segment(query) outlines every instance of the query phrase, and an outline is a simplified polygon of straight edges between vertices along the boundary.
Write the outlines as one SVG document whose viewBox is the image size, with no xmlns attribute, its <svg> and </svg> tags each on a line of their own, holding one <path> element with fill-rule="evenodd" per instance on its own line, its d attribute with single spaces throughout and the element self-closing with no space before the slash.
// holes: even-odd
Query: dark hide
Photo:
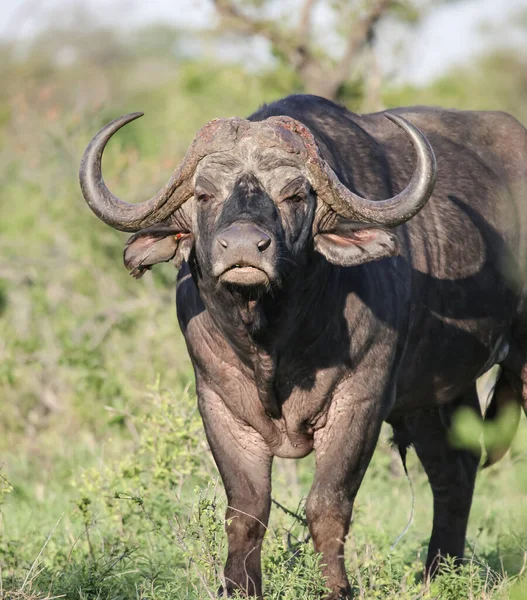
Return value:
<svg viewBox="0 0 527 600">
<path fill-rule="evenodd" d="M 462 402 L 477 407 L 474 380 L 498 362 L 525 386 L 526 317 L 523 300 L 527 246 L 527 131 L 511 117 L 502 113 L 465 112 L 420 107 L 395 110 L 425 133 L 437 156 L 438 174 L 435 190 L 427 205 L 406 224 L 390 230 L 344 220 L 316 197 L 298 163 L 287 164 L 286 155 L 261 156 L 255 147 L 202 159 L 196 171 L 192 225 L 176 226 L 177 213 L 169 224 L 171 240 L 161 247 L 157 233 L 146 243 L 141 234 L 128 244 L 127 260 L 137 273 L 176 252 L 174 233 L 193 234 L 188 261 L 181 267 L 177 295 L 178 315 L 196 374 L 199 407 L 210 445 L 226 489 L 229 551 L 225 572 L 228 589 L 262 597 L 260 549 L 270 511 L 271 468 L 273 456 L 296 458 L 316 451 L 316 472 L 306 508 L 310 531 L 335 600 L 350 593 L 342 555 L 355 497 L 386 419 L 407 442 L 414 444 L 434 491 L 435 513 L 427 567 L 432 573 L 439 554 L 461 558 L 478 458 L 449 447 L 447 429 L 452 410 Z M 381 200 L 403 191 L 413 173 L 415 160 L 409 140 L 382 113 L 360 116 L 314 96 L 291 96 L 260 109 L 248 119 L 261 122 L 270 116 L 287 115 L 309 127 L 324 157 L 347 188 L 365 197 Z"/>
</svg>

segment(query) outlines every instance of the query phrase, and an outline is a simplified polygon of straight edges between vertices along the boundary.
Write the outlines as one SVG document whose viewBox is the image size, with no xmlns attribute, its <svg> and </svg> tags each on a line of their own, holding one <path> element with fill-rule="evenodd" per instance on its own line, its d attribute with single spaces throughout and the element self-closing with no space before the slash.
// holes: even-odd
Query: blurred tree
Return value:
<svg viewBox="0 0 527 600">
<path fill-rule="evenodd" d="M 402 86 L 384 86 L 383 98 L 387 106 L 391 107 L 411 104 L 438 105 L 448 108 L 475 110 L 501 110 L 512 114 L 527 126 L 527 56 L 525 52 L 517 52 L 510 50 L 496 50 L 486 55 L 475 58 L 465 65 L 451 70 L 428 86 L 419 88 L 410 85 Z"/>
<path fill-rule="evenodd" d="M 269 42 L 273 53 L 280 61 L 294 70 L 300 78 L 305 92 L 320 95 L 332 100 L 338 99 L 353 70 L 363 62 L 363 75 L 370 75 L 366 79 L 366 95 L 370 96 L 369 103 L 380 104 L 380 73 L 371 50 L 374 44 L 376 27 L 380 20 L 391 18 L 414 25 L 420 21 L 431 7 L 441 2 L 453 2 L 461 0 L 368 0 L 298 0 L 294 14 L 288 20 L 278 8 L 284 5 L 278 0 L 212 0 L 221 19 L 220 24 L 221 29 L 236 32 L 244 36 L 260 36 Z M 331 26 L 324 28 L 323 38 L 316 36 L 312 28 L 313 20 L 325 13 Z M 338 56 L 333 55 L 332 47 L 343 46 Z"/>
</svg>

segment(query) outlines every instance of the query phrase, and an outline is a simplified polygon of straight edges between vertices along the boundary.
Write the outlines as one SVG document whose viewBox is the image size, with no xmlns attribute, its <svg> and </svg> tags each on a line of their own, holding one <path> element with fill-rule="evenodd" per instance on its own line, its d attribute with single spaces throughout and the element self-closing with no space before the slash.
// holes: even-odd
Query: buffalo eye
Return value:
<svg viewBox="0 0 527 600">
<path fill-rule="evenodd" d="M 211 199 L 212 195 L 204 192 L 200 192 L 202 193 L 197 194 L 197 199 L 199 202 L 204 203 L 208 202 Z"/>
<path fill-rule="evenodd" d="M 302 194 L 295 194 L 288 197 L 287 200 L 288 201 L 292 203 L 298 203 L 304 200 L 305 198 L 306 197 Z"/>
<path fill-rule="evenodd" d="M 286 202 L 293 205 L 305 202 L 310 190 L 309 184 L 305 178 L 301 176 L 291 181 L 281 190 L 280 195 L 282 199 L 282 202 Z"/>
<path fill-rule="evenodd" d="M 296 193 L 289 195 L 285 197 L 285 201 L 292 204 L 298 204 L 305 201 L 306 199 L 306 193 L 303 191 L 297 191 Z"/>
</svg>

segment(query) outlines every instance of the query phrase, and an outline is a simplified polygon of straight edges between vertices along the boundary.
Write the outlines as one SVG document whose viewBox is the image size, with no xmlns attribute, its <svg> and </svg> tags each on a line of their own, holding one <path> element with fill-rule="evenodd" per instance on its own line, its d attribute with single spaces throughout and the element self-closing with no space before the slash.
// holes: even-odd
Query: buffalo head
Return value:
<svg viewBox="0 0 527 600">
<path fill-rule="evenodd" d="M 294 266 L 302 263 L 312 247 L 333 264 L 349 266 L 396 254 L 397 247 L 395 235 L 387 230 L 408 220 L 422 208 L 432 193 L 436 174 L 435 158 L 428 141 L 418 129 L 399 115 L 385 114 L 410 137 L 417 156 L 417 165 L 411 181 L 401 193 L 390 199 L 377 201 L 364 198 L 344 186 L 322 155 L 312 134 L 303 124 L 289 117 L 271 117 L 258 123 L 236 118 L 213 120 L 199 131 L 183 160 L 166 185 L 151 199 L 136 205 L 122 202 L 108 190 L 102 178 L 101 161 L 104 148 L 111 136 L 123 126 L 142 114 L 134 113 L 115 120 L 100 131 L 88 146 L 81 163 L 80 180 L 85 199 L 97 216 L 116 229 L 138 233 L 131 237 L 125 251 L 125 263 L 135 276 L 139 276 L 154 263 L 175 259 L 176 264 L 187 257 L 193 248 L 201 271 L 224 286 L 268 288 L 280 284 Z"/>
</svg>

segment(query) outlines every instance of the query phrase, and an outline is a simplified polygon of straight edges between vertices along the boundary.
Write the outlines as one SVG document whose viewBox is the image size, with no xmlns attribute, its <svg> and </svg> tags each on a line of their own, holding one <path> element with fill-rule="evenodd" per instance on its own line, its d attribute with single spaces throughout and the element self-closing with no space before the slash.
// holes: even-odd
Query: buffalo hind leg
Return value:
<svg viewBox="0 0 527 600">
<path fill-rule="evenodd" d="M 448 432 L 449 420 L 445 416 L 445 408 L 434 410 L 424 411 L 412 418 L 411 437 L 414 447 L 427 475 L 432 489 L 434 510 L 432 535 L 429 544 L 426 570 L 427 576 L 434 576 L 438 569 L 442 557 L 452 557 L 459 561 L 463 558 L 467 526 L 471 507 L 474 488 L 480 457 L 470 451 L 453 448 L 448 441 Z M 464 404 L 480 410 L 475 385 L 453 406 Z"/>
<path fill-rule="evenodd" d="M 521 335 L 522 343 L 511 342 L 509 353 L 505 360 L 501 365 L 504 370 L 506 375 L 513 390 L 519 394 L 518 399 L 522 405 L 525 415 L 527 415 L 527 342 L 524 341 L 527 337 L 526 333 Z"/>
<path fill-rule="evenodd" d="M 253 430 L 241 426 L 228 411 L 222 401 L 212 392 L 200 390 L 198 395 L 200 410 L 205 427 L 206 435 L 225 488 L 228 505 L 226 513 L 226 529 L 228 541 L 228 555 L 224 570 L 225 588 L 220 590 L 220 596 L 232 596 L 236 590 L 247 596 L 262 598 L 261 547 L 268 523 L 271 501 L 271 477 L 272 457 L 261 437 Z"/>
</svg>

